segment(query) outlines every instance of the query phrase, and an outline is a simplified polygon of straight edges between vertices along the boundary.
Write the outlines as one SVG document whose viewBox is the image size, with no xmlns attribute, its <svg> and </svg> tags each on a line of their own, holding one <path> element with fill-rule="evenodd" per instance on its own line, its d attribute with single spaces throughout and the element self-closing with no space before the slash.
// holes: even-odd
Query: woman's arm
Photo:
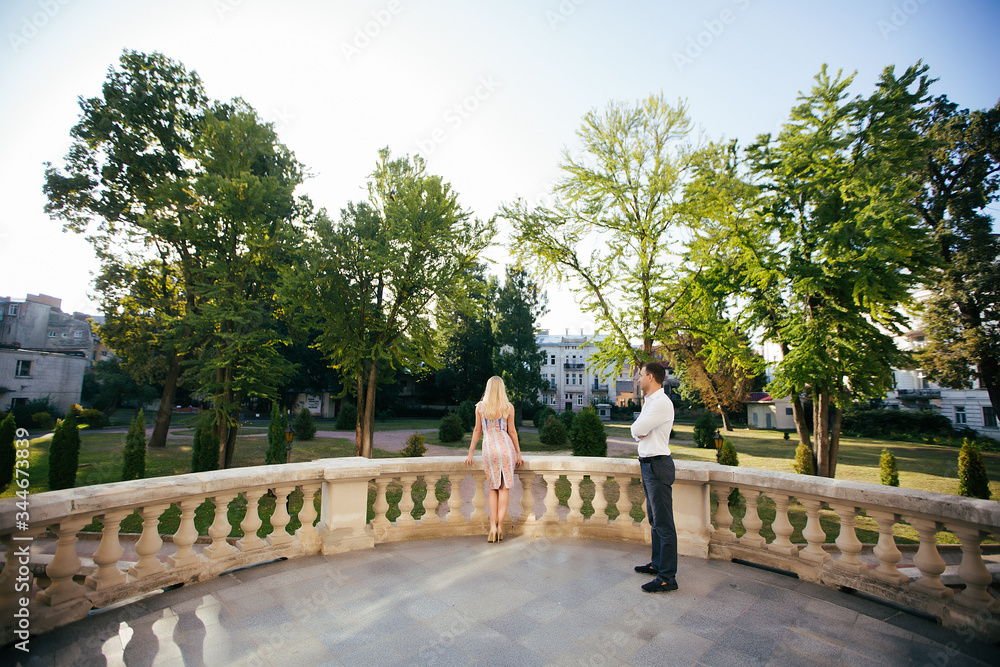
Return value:
<svg viewBox="0 0 1000 667">
<path fill-rule="evenodd" d="M 512 405 L 509 414 L 508 412 L 507 425 L 507 431 L 514 446 L 517 457 L 516 459 L 515 466 L 517 467 L 523 464 L 523 460 L 520 453 L 519 442 L 514 423 L 515 410 Z"/>
<path fill-rule="evenodd" d="M 482 431 L 482 420 L 480 411 L 480 407 L 477 403 L 475 411 L 475 424 L 468 455 L 466 459 L 466 465 L 472 466 L 473 460 L 474 452 Z"/>
</svg>

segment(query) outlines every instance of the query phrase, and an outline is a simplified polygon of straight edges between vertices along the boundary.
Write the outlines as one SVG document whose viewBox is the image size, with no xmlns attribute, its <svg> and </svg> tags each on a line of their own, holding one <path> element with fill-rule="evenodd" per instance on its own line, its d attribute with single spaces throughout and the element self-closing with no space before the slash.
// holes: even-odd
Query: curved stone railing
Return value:
<svg viewBox="0 0 1000 667">
<path fill-rule="evenodd" d="M 84 617 L 89 610 L 172 585 L 205 580 L 232 569 L 276 559 L 370 548 L 381 542 L 458 535 L 485 535 L 488 522 L 482 469 L 465 467 L 462 456 L 407 459 L 340 458 L 277 466 L 264 466 L 133 481 L 31 495 L 25 508 L 17 499 L 0 500 L 0 540 L 7 551 L 0 577 L 0 616 L 3 620 L 2 643 L 22 639 L 25 626 L 35 635 Z M 706 463 L 678 462 L 673 502 L 680 554 L 702 558 L 739 559 L 785 570 L 814 583 L 860 590 L 934 615 L 945 624 L 987 639 L 1000 639 L 1000 604 L 988 591 L 992 578 L 982 559 L 980 543 L 989 534 L 1000 534 L 1000 503 Z M 634 506 L 627 490 L 639 474 L 638 461 L 625 459 L 531 456 L 516 474 L 505 531 L 511 535 L 566 536 L 648 542 L 650 535 L 643 508 Z M 940 580 L 945 569 L 934 536 L 943 525 L 962 542 L 961 589 L 948 588 Z M 892 533 L 897 520 L 905 520 L 920 533 L 920 547 L 912 559 L 921 576 L 913 581 L 897 569 L 902 557 Z M 863 547 L 855 532 L 855 519 L 862 511 L 878 523 L 877 566 L 858 559 Z M 712 524 L 712 495 L 724 499 L 737 487 L 746 499 L 745 533 L 737 539 L 727 502 L 719 503 Z M 96 518 L 104 525 L 98 547 L 86 564 L 77 553 L 78 535 Z M 144 527 L 134 545 L 134 556 L 127 561 L 119 532 L 122 521 L 137 511 Z M 793 498 L 806 509 L 805 545 L 794 544 L 787 510 Z M 57 547 L 41 578 L 34 578 L 41 559 L 29 549 L 35 538 L 53 535 Z M 206 545 L 199 542 L 193 514 L 208 499 L 216 506 Z M 772 542 L 766 542 L 757 508 L 761 494 L 771 497 L 776 509 Z M 230 538 L 229 505 L 240 494 L 247 504 L 240 540 Z M 818 517 L 824 505 L 835 512 L 841 525 L 835 544 L 828 544 Z M 180 511 L 179 529 L 165 541 L 158 531 L 159 517 L 173 504 Z M 305 498 L 298 516 L 302 526 L 290 534 L 286 499 L 298 488 Z M 267 493 L 276 497 L 270 533 L 261 537 L 260 501 Z M 561 507 L 556 492 L 556 483 L 569 484 L 569 501 Z M 387 492 L 391 484 L 402 497 L 392 508 Z M 421 503 L 412 491 L 418 480 L 427 488 Z M 374 486 L 373 518 L 369 521 L 369 488 Z M 319 492 L 320 512 L 313 506 Z"/>
</svg>

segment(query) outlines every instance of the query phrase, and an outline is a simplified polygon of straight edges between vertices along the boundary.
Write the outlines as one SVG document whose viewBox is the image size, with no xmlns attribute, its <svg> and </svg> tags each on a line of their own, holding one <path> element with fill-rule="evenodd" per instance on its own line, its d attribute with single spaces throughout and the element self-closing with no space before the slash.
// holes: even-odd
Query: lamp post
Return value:
<svg viewBox="0 0 1000 667">
<path fill-rule="evenodd" d="M 286 444 L 286 463 L 290 463 L 290 456 L 292 448 L 292 444 L 294 433 L 293 427 L 289 426 L 284 433 Z"/>
<path fill-rule="evenodd" d="M 713 439 L 716 450 L 716 458 L 718 463 L 718 459 L 719 461 L 721 451 L 721 447 L 724 441 L 724 439 L 718 429 L 715 434 Z"/>
</svg>

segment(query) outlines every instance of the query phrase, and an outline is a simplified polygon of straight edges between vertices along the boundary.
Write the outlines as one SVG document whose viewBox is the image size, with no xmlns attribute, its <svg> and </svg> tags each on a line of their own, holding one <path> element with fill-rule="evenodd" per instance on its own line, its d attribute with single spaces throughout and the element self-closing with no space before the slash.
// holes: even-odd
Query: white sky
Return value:
<svg viewBox="0 0 1000 667">
<path fill-rule="evenodd" d="M 199 73 L 210 98 L 243 97 L 276 126 L 281 139 L 315 175 L 299 190 L 335 214 L 348 202 L 365 198 L 364 184 L 383 145 L 397 155 L 425 151 L 430 170 L 454 184 L 462 204 L 484 219 L 518 196 L 535 202 L 557 177 L 561 148 L 576 149 L 575 134 L 584 113 L 614 100 L 634 100 L 662 90 L 669 99 L 686 98 L 693 120 L 710 138 L 735 137 L 745 141 L 780 127 L 800 90 L 808 90 L 821 65 L 858 72 L 854 93 L 869 94 L 882 68 L 893 63 L 899 71 L 922 57 L 939 80 L 932 90 L 969 109 L 991 107 L 1000 95 L 1000 2 L 965 0 L 771 0 L 653 1 L 565 0 L 478 2 L 451 0 L 319 1 L 297 0 L 1 0 L 0 5 L 0 183 L 3 187 L 0 215 L 0 295 L 20 299 L 32 292 L 63 298 L 63 311 L 98 312 L 89 295 L 97 261 L 84 237 L 65 232 L 43 213 L 43 162 L 61 166 L 78 113 L 77 98 L 94 96 L 124 48 L 161 52 Z M 556 333 L 594 329 L 565 290 L 550 284 L 549 313 L 541 323 Z M 501 246 L 489 254 L 502 264 L 508 255 Z"/>
</svg>

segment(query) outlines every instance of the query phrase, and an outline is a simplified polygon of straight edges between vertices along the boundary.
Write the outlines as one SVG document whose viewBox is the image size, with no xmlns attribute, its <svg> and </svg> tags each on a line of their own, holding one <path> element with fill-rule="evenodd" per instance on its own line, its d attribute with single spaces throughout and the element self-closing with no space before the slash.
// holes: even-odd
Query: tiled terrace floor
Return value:
<svg viewBox="0 0 1000 667">
<path fill-rule="evenodd" d="M 949 665 L 1000 664 L 1000 649 L 868 600 L 745 565 L 681 557 L 678 592 L 648 595 L 638 588 L 649 578 L 632 572 L 633 565 L 648 562 L 648 546 L 588 540 L 510 538 L 499 544 L 487 544 L 484 537 L 435 539 L 379 545 L 374 550 L 269 563 L 154 595 L 137 602 L 96 613 L 72 625 L 32 639 L 30 659 L 9 647 L 0 651 L 0 664 L 77 665 L 274 665 L 279 666 L 346 665 L 619 665 Z"/>
</svg>

